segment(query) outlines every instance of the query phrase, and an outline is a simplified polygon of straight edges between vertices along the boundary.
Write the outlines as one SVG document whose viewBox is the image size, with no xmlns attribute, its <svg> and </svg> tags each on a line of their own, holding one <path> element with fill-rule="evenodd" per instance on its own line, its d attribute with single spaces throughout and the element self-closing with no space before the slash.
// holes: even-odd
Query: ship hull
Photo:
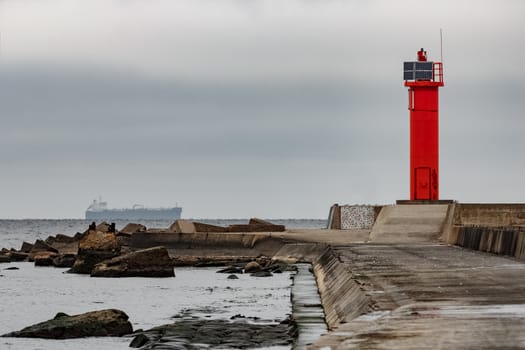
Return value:
<svg viewBox="0 0 525 350">
<path fill-rule="evenodd" d="M 87 210 L 85 213 L 86 220 L 104 220 L 108 221 L 113 220 L 175 220 L 180 219 L 182 210 L 179 206 L 174 208 L 164 209 L 150 209 L 146 208 L 126 209 L 110 209 L 93 211 L 95 210 Z"/>
</svg>

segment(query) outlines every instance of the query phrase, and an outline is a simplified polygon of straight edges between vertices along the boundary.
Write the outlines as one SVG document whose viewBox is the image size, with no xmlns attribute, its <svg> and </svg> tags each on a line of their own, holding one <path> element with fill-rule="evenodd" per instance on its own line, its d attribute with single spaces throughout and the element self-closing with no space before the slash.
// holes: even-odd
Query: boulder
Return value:
<svg viewBox="0 0 525 350">
<path fill-rule="evenodd" d="M 110 226 L 110 224 L 104 221 L 95 226 L 95 231 L 98 231 L 105 232 L 105 233 L 109 232 Z"/>
<path fill-rule="evenodd" d="M 39 252 L 33 257 L 35 266 L 52 266 L 53 264 L 53 259 L 58 256 L 57 255 L 56 253 L 52 252 Z"/>
<path fill-rule="evenodd" d="M 110 233 L 94 230 L 90 230 L 80 242 L 79 245 L 77 257 L 73 266 L 68 272 L 71 273 L 90 274 L 95 265 L 105 260 L 108 260 L 117 256 L 120 254 L 121 247 L 118 242 L 116 235 L 114 233 Z"/>
<path fill-rule="evenodd" d="M 133 339 L 129 345 L 129 347 L 134 348 L 139 348 L 143 346 L 151 340 L 147 337 L 147 336 L 142 333 L 136 335 Z"/>
<path fill-rule="evenodd" d="M 77 315 L 70 316 L 63 313 L 58 313 L 53 319 L 30 326 L 18 331 L 2 335 L 2 337 L 44 338 L 51 339 L 62 339 L 77 338 L 95 336 L 120 336 L 132 333 L 132 325 L 128 320 L 128 316 L 122 311 L 114 309 L 107 309 L 105 310 L 95 311 Z"/>
<path fill-rule="evenodd" d="M 54 243 L 72 243 L 77 241 L 78 239 L 74 237 L 69 236 L 64 234 L 57 234 L 56 236 L 52 236 L 48 237 L 45 241 L 48 245 L 52 245 Z"/>
<path fill-rule="evenodd" d="M 219 273 L 236 274 L 241 274 L 243 273 L 243 269 L 239 267 L 233 266 L 229 266 L 227 267 L 222 269 L 216 272 Z"/>
<path fill-rule="evenodd" d="M 193 222 L 192 221 L 184 220 L 178 219 L 180 220 L 176 220 L 174 224 L 172 224 L 169 228 L 172 232 L 189 234 L 192 233 L 197 233 L 196 228 Z"/>
<path fill-rule="evenodd" d="M 147 249 L 133 252 L 119 256 L 107 261 L 97 264 L 91 272 L 91 277 L 175 277 L 173 263 L 167 251 L 164 247 L 154 247 Z"/>
<path fill-rule="evenodd" d="M 271 272 L 267 271 L 260 271 L 252 273 L 251 272 L 250 276 L 255 277 L 271 277 L 274 275 Z"/>
<path fill-rule="evenodd" d="M 282 232 L 286 230 L 284 225 L 276 225 L 272 224 L 268 225 L 264 224 L 247 224 L 249 225 L 243 224 L 234 224 L 236 225 L 231 225 L 227 228 L 229 232 L 234 232 L 238 233 L 243 232 Z"/>
<path fill-rule="evenodd" d="M 20 252 L 29 253 L 33 248 L 33 244 L 29 243 L 24 241 L 22 244 L 21 249 L 20 247 Z"/>
<path fill-rule="evenodd" d="M 244 268 L 245 273 L 250 273 L 257 272 L 262 270 L 262 268 L 260 264 L 254 261 L 247 263 Z"/>
<path fill-rule="evenodd" d="M 76 260 L 76 255 L 74 254 L 60 254 L 54 258 L 52 263 L 54 267 L 62 268 L 69 267 L 69 268 L 73 266 Z"/>
<path fill-rule="evenodd" d="M 258 218 L 251 218 L 249 221 L 249 225 L 274 225 L 274 224 L 268 221 Z"/>
<path fill-rule="evenodd" d="M 128 223 L 124 228 L 117 233 L 117 236 L 122 235 L 126 236 L 130 236 L 135 233 L 140 232 L 146 232 L 147 228 L 143 225 L 134 223 Z"/>
<path fill-rule="evenodd" d="M 23 261 L 27 259 L 28 259 L 29 254 L 28 253 L 13 251 L 10 252 L 6 255 L 9 256 L 10 260 L 13 261 Z"/>
<path fill-rule="evenodd" d="M 204 232 L 223 233 L 228 232 L 228 229 L 225 227 L 214 225 L 206 224 L 198 222 L 193 222 L 196 232 Z"/>
<path fill-rule="evenodd" d="M 58 253 L 58 250 L 54 248 L 48 244 L 43 241 L 44 240 L 37 239 L 29 253 L 28 260 L 28 261 L 33 262 L 36 256 L 40 254 L 41 253 L 49 252 L 54 253 Z"/>
<path fill-rule="evenodd" d="M 32 248 L 30 251 L 30 253 L 34 253 L 38 252 L 47 251 L 57 253 L 58 251 L 42 240 L 41 239 L 37 239 Z"/>
<path fill-rule="evenodd" d="M 239 279 L 239 277 L 238 277 L 234 274 L 232 274 L 228 276 L 227 279 Z"/>
</svg>

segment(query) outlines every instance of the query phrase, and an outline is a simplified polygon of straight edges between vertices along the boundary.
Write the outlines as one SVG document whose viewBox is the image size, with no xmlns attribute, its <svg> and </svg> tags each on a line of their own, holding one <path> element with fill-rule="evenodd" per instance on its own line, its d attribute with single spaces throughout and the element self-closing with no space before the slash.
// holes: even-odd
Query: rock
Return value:
<svg viewBox="0 0 525 350">
<path fill-rule="evenodd" d="M 77 257 L 73 266 L 68 272 L 71 273 L 90 274 L 95 265 L 103 261 L 111 259 L 119 255 L 121 249 L 116 236 L 114 233 L 107 233 L 100 231 L 90 230 L 80 242 L 79 245 Z"/>
<path fill-rule="evenodd" d="M 170 231 L 178 233 L 187 233 L 185 234 L 193 233 L 197 233 L 196 228 L 193 222 L 186 220 L 182 220 L 180 219 L 175 221 L 176 222 L 169 227 Z"/>
<path fill-rule="evenodd" d="M 241 274 L 243 273 L 243 269 L 239 267 L 233 266 L 229 266 L 225 268 L 218 271 L 216 272 L 219 273 L 224 273 L 233 274 L 238 273 L 236 274 Z"/>
<path fill-rule="evenodd" d="M 30 252 L 31 253 L 35 253 L 45 251 L 51 252 L 58 253 L 58 250 L 57 250 L 49 245 L 50 244 L 45 243 L 43 240 L 37 239 L 32 248 Z"/>
<path fill-rule="evenodd" d="M 37 239 L 30 252 L 29 253 L 28 257 L 28 261 L 32 262 L 36 259 L 34 258 L 41 253 L 49 252 L 52 253 L 58 253 L 58 250 L 52 247 L 43 241 L 44 240 Z"/>
<path fill-rule="evenodd" d="M 120 336 L 132 333 L 132 325 L 128 320 L 128 316 L 122 311 L 114 309 L 107 309 L 105 310 L 95 311 L 77 315 L 70 316 L 63 313 L 58 313 L 53 319 L 30 326 L 18 331 L 2 335 L 2 337 L 44 338 L 51 339 L 62 339 L 77 338 L 95 336 Z"/>
<path fill-rule="evenodd" d="M 193 222 L 196 232 L 206 232 L 223 233 L 228 232 L 228 229 L 225 227 L 214 225 L 206 224 L 197 222 Z"/>
<path fill-rule="evenodd" d="M 148 339 L 147 343 L 143 345 L 142 349 L 239 349 L 244 349 L 282 347 L 290 348 L 297 335 L 297 326 L 294 321 L 287 324 L 251 323 L 241 315 L 237 315 L 230 320 L 179 319 L 174 323 L 157 327 L 142 332 Z"/>
<path fill-rule="evenodd" d="M 74 241 L 79 241 L 83 239 L 87 233 L 85 232 L 83 233 L 79 232 L 78 232 L 72 237 L 76 240 Z"/>
<path fill-rule="evenodd" d="M 249 225 L 274 225 L 274 224 L 268 221 L 258 218 L 251 218 L 249 221 Z"/>
<path fill-rule="evenodd" d="M 252 273 L 251 272 L 250 276 L 257 277 L 271 277 L 274 275 L 271 272 L 267 271 L 260 271 Z"/>
<path fill-rule="evenodd" d="M 95 250 L 112 251 L 116 251 L 120 250 L 120 246 L 118 246 L 117 241 L 115 234 L 97 230 L 91 231 L 80 241 L 79 245 L 79 249 L 86 250 Z"/>
<path fill-rule="evenodd" d="M 267 271 L 274 273 L 290 272 L 294 272 L 297 271 L 297 267 L 293 265 L 282 263 L 272 263 L 270 266 L 266 267 L 262 270 Z"/>
<path fill-rule="evenodd" d="M 147 249 L 129 253 L 98 264 L 94 268 L 91 273 L 91 277 L 175 277 L 173 264 L 165 247 L 154 247 Z"/>
<path fill-rule="evenodd" d="M 7 263 L 11 262 L 10 257 L 8 255 L 4 254 L 0 254 L 0 263 Z"/>
<path fill-rule="evenodd" d="M 72 243 L 77 241 L 79 240 L 74 237 L 72 237 L 67 235 L 61 234 L 57 234 L 55 237 L 51 236 L 47 238 L 45 242 L 49 245 L 51 245 L 54 243 Z"/>
<path fill-rule="evenodd" d="M 33 244 L 29 243 L 24 241 L 22 244 L 21 249 L 20 247 L 20 252 L 28 253 L 32 250 L 33 246 Z"/>
<path fill-rule="evenodd" d="M 232 274 L 227 277 L 229 279 L 239 279 L 236 275 Z"/>
<path fill-rule="evenodd" d="M 6 268 L 3 270 L 19 270 L 19 268 L 14 266 Z"/>
<path fill-rule="evenodd" d="M 60 268 L 71 267 L 73 266 L 76 260 L 76 255 L 74 254 L 60 254 L 53 259 L 53 266 Z"/>
<path fill-rule="evenodd" d="M 147 228 L 143 225 L 134 223 L 128 223 L 124 228 L 117 233 L 117 236 L 122 235 L 126 236 L 130 236 L 135 233 L 140 232 L 146 232 Z"/>
<path fill-rule="evenodd" d="M 262 268 L 260 264 L 254 261 L 247 263 L 244 268 L 245 273 L 251 273 L 261 271 Z"/>
<path fill-rule="evenodd" d="M 53 264 L 53 259 L 58 256 L 57 255 L 56 253 L 50 252 L 39 252 L 34 257 L 34 262 L 35 266 L 52 266 Z"/>
<path fill-rule="evenodd" d="M 13 251 L 12 251 L 7 254 L 12 262 L 13 261 L 23 261 L 27 259 L 28 259 L 29 255 L 28 253 Z"/>
<path fill-rule="evenodd" d="M 99 231 L 101 232 L 108 233 L 110 229 L 110 224 L 104 221 L 95 226 L 95 231 Z"/>
<path fill-rule="evenodd" d="M 255 218 L 251 218 L 248 225 L 244 224 L 239 224 L 231 225 L 227 228 L 229 232 L 282 232 L 286 230 L 285 225 L 276 225 L 270 222 L 261 219 Z"/>
<path fill-rule="evenodd" d="M 139 348 L 143 346 L 151 340 L 147 337 L 147 336 L 142 333 L 136 335 L 133 339 L 129 345 L 129 347 L 134 348 Z"/>
</svg>

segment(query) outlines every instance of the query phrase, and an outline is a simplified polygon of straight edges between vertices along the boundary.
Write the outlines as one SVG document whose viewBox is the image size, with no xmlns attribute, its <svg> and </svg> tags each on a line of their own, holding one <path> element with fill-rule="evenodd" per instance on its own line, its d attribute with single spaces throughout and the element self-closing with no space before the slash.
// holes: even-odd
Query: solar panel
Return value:
<svg viewBox="0 0 525 350">
<path fill-rule="evenodd" d="M 403 69 L 404 67 L 404 72 L 403 76 L 404 80 L 433 80 L 433 62 L 421 61 L 411 61 L 409 62 L 404 62 Z"/>
<path fill-rule="evenodd" d="M 403 78 L 403 80 L 415 80 L 415 78 L 414 71 L 404 71 Z"/>
<path fill-rule="evenodd" d="M 415 70 L 422 70 L 431 71 L 433 67 L 433 62 L 415 62 Z"/>
<path fill-rule="evenodd" d="M 432 71 L 415 71 L 415 80 L 431 80 L 432 78 Z"/>
</svg>

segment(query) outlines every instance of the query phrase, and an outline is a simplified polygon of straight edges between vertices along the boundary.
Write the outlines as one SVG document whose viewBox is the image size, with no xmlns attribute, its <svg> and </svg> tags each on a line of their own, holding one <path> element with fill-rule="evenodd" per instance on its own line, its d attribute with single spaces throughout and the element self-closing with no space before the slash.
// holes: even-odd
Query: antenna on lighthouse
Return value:
<svg viewBox="0 0 525 350">
<path fill-rule="evenodd" d="M 440 28 L 440 61 L 443 62 L 443 32 L 442 28 Z"/>
</svg>

